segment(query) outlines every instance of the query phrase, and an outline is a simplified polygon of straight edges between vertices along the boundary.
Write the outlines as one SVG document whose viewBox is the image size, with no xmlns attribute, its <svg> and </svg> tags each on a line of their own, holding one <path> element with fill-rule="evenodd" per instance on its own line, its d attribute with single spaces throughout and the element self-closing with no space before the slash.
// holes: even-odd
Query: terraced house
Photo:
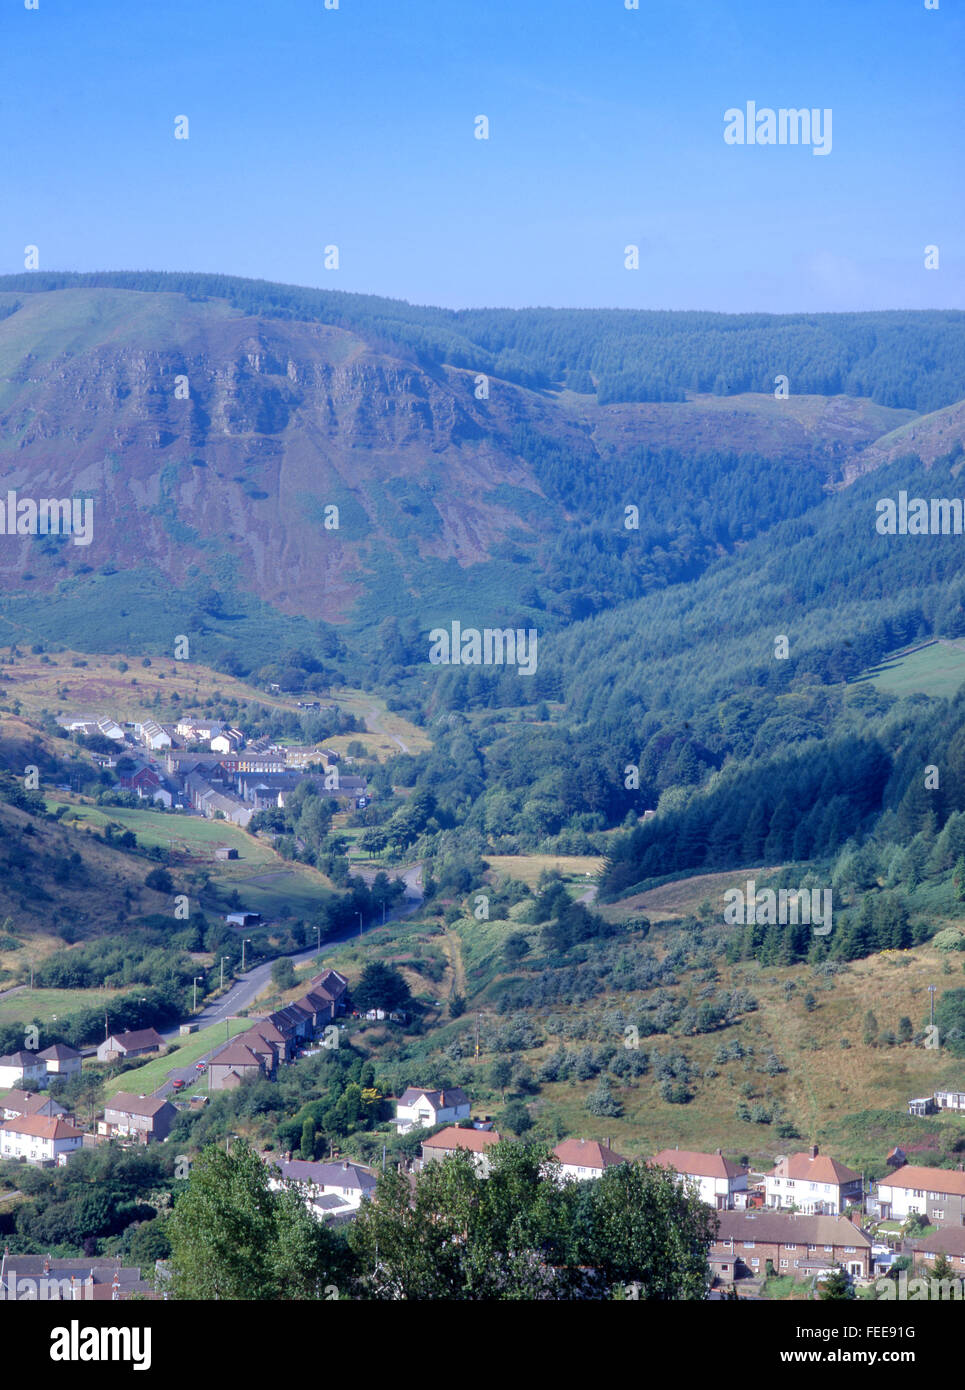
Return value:
<svg viewBox="0 0 965 1390">
<path fill-rule="evenodd" d="M 844 1216 L 816 1215 L 760 1209 L 756 1211 L 721 1211 L 718 1217 L 718 1233 L 708 1255 L 712 1272 L 726 1282 L 757 1275 L 765 1276 L 769 1262 L 777 1274 L 792 1274 L 802 1277 L 831 1270 L 839 1264 L 854 1277 L 870 1278 L 872 1240 L 854 1223 Z"/>
</svg>

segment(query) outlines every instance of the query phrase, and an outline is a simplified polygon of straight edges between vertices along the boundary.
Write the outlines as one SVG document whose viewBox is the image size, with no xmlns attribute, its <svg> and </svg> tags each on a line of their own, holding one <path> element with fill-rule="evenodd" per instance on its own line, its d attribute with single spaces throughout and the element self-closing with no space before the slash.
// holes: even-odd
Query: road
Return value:
<svg viewBox="0 0 965 1390">
<path fill-rule="evenodd" d="M 250 1005 L 257 996 L 270 982 L 273 959 L 256 966 L 239 978 L 226 993 L 183 1022 L 197 1023 L 199 1032 L 237 1014 Z M 386 921 L 394 920 L 411 915 L 419 908 L 423 900 L 421 881 L 421 864 L 416 864 L 403 872 L 401 877 L 406 887 L 404 905 L 387 914 Z M 326 939 L 320 949 L 313 947 L 286 957 L 297 967 L 320 957 L 328 947 L 356 938 L 358 934 L 353 928 Z M 178 1038 L 180 1025 L 174 1025 L 166 1030 L 160 1030 L 166 1039 Z M 364 931 L 381 926 L 382 922 L 376 919 L 365 926 Z"/>
<path fill-rule="evenodd" d="M 411 751 L 401 738 L 385 730 L 381 724 L 381 715 L 377 707 L 373 707 L 366 716 L 366 726 L 369 731 L 380 733 L 395 743 L 403 754 L 407 754 Z"/>
</svg>

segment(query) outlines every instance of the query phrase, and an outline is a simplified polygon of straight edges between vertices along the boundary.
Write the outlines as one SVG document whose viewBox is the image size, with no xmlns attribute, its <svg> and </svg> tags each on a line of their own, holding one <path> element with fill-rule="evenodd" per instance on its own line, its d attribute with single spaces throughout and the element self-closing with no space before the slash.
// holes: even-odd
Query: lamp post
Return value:
<svg viewBox="0 0 965 1390">
<path fill-rule="evenodd" d="M 316 925 L 316 949 L 317 953 L 320 953 L 320 925 L 318 922 Z"/>
<path fill-rule="evenodd" d="M 197 1009 L 197 985 L 199 981 L 203 979 L 203 977 L 194 977 L 194 1011 L 198 1010 Z"/>
<path fill-rule="evenodd" d="M 220 979 L 220 988 L 223 989 L 224 981 L 224 964 L 227 957 L 223 956 L 220 959 L 220 968 L 221 972 Z"/>
<path fill-rule="evenodd" d="M 362 914 L 360 910 L 357 914 L 359 919 L 360 927 L 360 938 L 363 933 Z"/>
<path fill-rule="evenodd" d="M 245 948 L 247 944 L 251 944 L 251 938 L 244 938 L 242 944 L 242 974 L 245 974 Z"/>
</svg>

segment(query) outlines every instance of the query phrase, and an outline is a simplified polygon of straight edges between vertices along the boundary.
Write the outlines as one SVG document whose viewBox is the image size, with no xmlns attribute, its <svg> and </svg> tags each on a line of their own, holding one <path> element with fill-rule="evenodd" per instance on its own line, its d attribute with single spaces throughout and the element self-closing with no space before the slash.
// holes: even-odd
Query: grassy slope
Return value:
<svg viewBox="0 0 965 1390">
<path fill-rule="evenodd" d="M 863 678 L 880 689 L 900 697 L 915 693 L 924 693 L 937 698 L 953 697 L 965 680 L 965 641 L 959 640 L 941 640 L 904 655 L 897 655 L 882 662 Z"/>
<path fill-rule="evenodd" d="M 655 1035 L 640 1042 L 649 1051 L 682 1050 L 700 1069 L 689 1105 L 661 1101 L 652 1074 L 629 1086 L 612 1085 L 625 1110 L 621 1118 L 593 1118 L 584 1102 L 596 1080 L 545 1085 L 530 1107 L 540 1133 L 547 1134 L 558 1121 L 565 1133 L 580 1137 L 610 1137 L 618 1150 L 634 1157 L 648 1156 L 665 1146 L 711 1150 L 718 1147 L 762 1166 L 813 1141 L 858 1168 L 880 1167 L 894 1143 L 946 1154 L 965 1129 L 964 1117 L 943 1116 L 924 1121 L 906 1116 L 906 1100 L 944 1085 L 962 1085 L 963 1061 L 911 1044 L 891 1048 L 866 1046 L 862 1040 L 865 1013 L 872 1009 L 881 1029 L 895 1029 L 906 1013 L 917 1028 L 927 1019 L 929 983 L 952 989 L 963 985 L 962 958 L 925 946 L 904 952 L 887 952 L 849 965 L 845 974 L 826 981 L 815 977 L 807 965 L 764 969 L 754 961 L 731 967 L 720 961 L 718 988 L 746 987 L 760 1006 L 735 1026 L 695 1037 Z M 446 932 L 437 921 L 395 923 L 366 936 L 363 951 L 353 942 L 326 952 L 326 960 L 355 979 L 366 960 L 375 957 L 400 965 L 414 993 L 429 1001 L 465 991 L 468 1001 L 465 1015 L 451 1022 L 444 1011 L 429 1014 L 440 1021 L 422 1039 L 409 1039 L 429 1081 L 448 1042 L 473 1033 L 477 1011 L 481 1017 L 481 1057 L 460 1062 L 477 1113 L 497 1113 L 503 1100 L 489 1085 L 489 1066 L 497 1057 L 486 1037 L 508 1021 L 495 1007 L 503 980 L 502 943 L 510 930 L 523 930 L 538 951 L 538 930 L 513 921 L 460 920 Z M 735 1114 L 746 1081 L 751 1081 L 755 1099 L 780 1103 L 801 1137 L 779 1138 L 775 1126 L 739 1121 Z M 552 1007 L 549 1012 L 566 1021 L 599 1020 L 612 1009 L 633 1007 L 644 995 L 613 992 L 582 1005 Z M 707 875 L 685 884 L 670 885 L 686 911 L 708 895 Z M 715 1065 L 715 1051 L 738 1036 L 755 1057 Z M 656 922 L 646 943 L 662 956 L 675 931 Z M 536 1067 L 558 1044 L 552 1037 L 543 1048 L 511 1055 Z M 356 1039 L 362 1047 L 398 1033 L 369 1025 Z M 684 972 L 674 994 L 696 1003 L 699 986 Z M 442 978 L 434 982 L 416 968 L 432 958 L 443 967 Z M 772 1077 L 760 1069 L 772 1051 L 788 1070 Z M 531 1022 L 544 1026 L 547 1011 L 531 1010 Z M 812 1013 L 805 1008 L 803 997 L 810 991 L 818 1002 Z M 595 1048 L 608 1039 L 594 1034 L 588 1040 Z M 451 1074 L 452 1061 L 443 1059 L 440 1066 Z M 702 1075 L 716 1065 L 717 1077 Z M 785 984 L 795 985 L 788 999 Z"/>
<path fill-rule="evenodd" d="M 297 697 L 268 694 L 238 679 L 196 663 L 155 657 L 150 667 L 143 667 L 138 656 L 127 655 L 128 671 L 115 670 L 123 655 L 99 656 L 70 650 L 49 654 L 49 665 L 30 653 L 11 658 L 9 648 L 0 648 L 3 670 L 0 674 L 0 688 L 7 705 L 17 702 L 25 720 L 36 720 L 44 710 L 57 715 L 80 713 L 104 713 L 122 722 L 150 718 L 171 722 L 178 718 L 178 704 L 194 704 L 218 699 L 256 702 L 270 710 L 298 713 Z M 380 760 L 397 752 L 399 747 L 386 736 L 395 733 L 415 752 L 430 746 L 426 734 L 400 716 L 388 711 L 382 698 L 355 690 L 335 689 L 329 697 L 346 711 L 363 720 L 374 711 L 385 737 L 371 733 L 360 736 Z M 341 736 L 343 745 L 360 735 Z M 174 691 L 181 697 L 177 704 L 170 701 Z M 153 702 L 160 695 L 160 708 Z"/>
</svg>

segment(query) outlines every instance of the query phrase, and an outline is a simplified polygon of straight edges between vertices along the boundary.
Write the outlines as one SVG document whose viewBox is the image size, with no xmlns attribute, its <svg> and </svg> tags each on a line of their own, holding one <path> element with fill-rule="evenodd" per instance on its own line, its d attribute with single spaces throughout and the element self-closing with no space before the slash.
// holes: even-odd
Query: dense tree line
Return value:
<svg viewBox="0 0 965 1390">
<path fill-rule="evenodd" d="M 314 1299 L 357 1298 L 368 1300 L 704 1300 L 709 1286 L 708 1252 L 715 1230 L 715 1217 L 668 1172 L 632 1162 L 612 1167 L 597 1182 L 560 1184 L 550 1171 L 556 1163 L 541 1145 L 502 1142 L 491 1153 L 491 1176 L 479 1179 L 470 1155 L 460 1154 L 426 1165 L 411 1184 L 403 1174 L 388 1169 L 344 1236 L 309 1217 L 297 1192 L 271 1192 L 264 1164 L 240 1141 L 231 1155 L 216 1147 L 203 1152 L 168 1222 L 175 1297 L 183 1299 Z"/>
<path fill-rule="evenodd" d="M 788 374 L 797 393 L 866 395 L 883 404 L 930 412 L 965 395 L 965 315 L 954 310 L 780 315 L 635 310 L 501 309 L 445 310 L 372 296 L 297 287 L 219 275 L 173 272 L 35 272 L 0 277 L 0 291 L 22 294 L 74 287 L 111 288 L 184 294 L 193 299 L 222 298 L 246 314 L 324 322 L 357 332 L 376 348 L 404 349 L 424 365 L 444 362 L 537 388 L 555 385 L 586 392 L 596 389 L 600 400 L 679 400 L 686 391 L 729 393 L 772 390 L 776 373 Z"/>
</svg>

